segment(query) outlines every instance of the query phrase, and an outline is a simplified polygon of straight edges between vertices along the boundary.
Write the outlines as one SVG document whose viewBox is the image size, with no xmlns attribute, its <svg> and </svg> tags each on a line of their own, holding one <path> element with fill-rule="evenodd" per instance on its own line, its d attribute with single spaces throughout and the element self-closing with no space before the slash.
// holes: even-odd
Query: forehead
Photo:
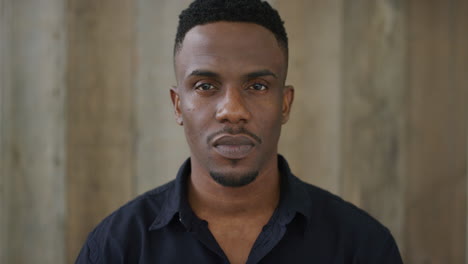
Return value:
<svg viewBox="0 0 468 264">
<path fill-rule="evenodd" d="M 280 76 L 286 75 L 286 59 L 285 51 L 280 45 L 272 32 L 265 28 L 259 25 L 251 23 L 231 22 L 217 22 L 204 25 L 200 25 L 193 28 L 187 33 L 180 49 L 175 56 L 176 75 L 178 79 L 195 70 L 215 68 L 218 70 L 235 71 L 244 71 L 266 69 L 276 72 Z"/>
</svg>

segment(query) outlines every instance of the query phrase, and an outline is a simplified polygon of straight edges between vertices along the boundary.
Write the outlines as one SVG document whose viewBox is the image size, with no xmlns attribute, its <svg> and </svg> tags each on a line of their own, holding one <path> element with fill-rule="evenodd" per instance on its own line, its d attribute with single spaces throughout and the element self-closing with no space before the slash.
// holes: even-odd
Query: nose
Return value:
<svg viewBox="0 0 468 264">
<path fill-rule="evenodd" d="M 228 87 L 225 92 L 223 97 L 220 102 L 216 113 L 216 119 L 220 122 L 228 122 L 234 124 L 241 122 L 247 122 L 252 117 L 245 103 L 245 101 L 242 95 L 242 91 L 235 87 Z"/>
</svg>

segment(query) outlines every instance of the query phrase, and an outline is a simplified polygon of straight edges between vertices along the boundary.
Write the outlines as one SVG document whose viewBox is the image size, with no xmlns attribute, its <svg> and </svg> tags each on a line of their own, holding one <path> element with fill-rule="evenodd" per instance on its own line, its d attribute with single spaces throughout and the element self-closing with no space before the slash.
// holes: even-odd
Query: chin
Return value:
<svg viewBox="0 0 468 264">
<path fill-rule="evenodd" d="M 241 173 L 242 172 L 222 172 L 210 171 L 210 175 L 214 181 L 221 185 L 225 187 L 242 187 L 247 185 L 253 182 L 257 177 L 259 173 L 258 171 L 253 171 Z"/>
</svg>

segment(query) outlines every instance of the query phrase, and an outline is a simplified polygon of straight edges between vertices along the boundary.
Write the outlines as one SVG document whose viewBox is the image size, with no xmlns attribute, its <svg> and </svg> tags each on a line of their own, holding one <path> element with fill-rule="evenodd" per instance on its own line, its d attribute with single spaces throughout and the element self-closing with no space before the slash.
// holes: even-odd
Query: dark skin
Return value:
<svg viewBox="0 0 468 264">
<path fill-rule="evenodd" d="M 280 192 L 279 175 L 277 160 L 277 147 L 282 125 L 287 122 L 294 96 L 294 88 L 284 85 L 287 71 L 287 57 L 272 32 L 261 26 L 249 23 L 217 22 L 195 27 L 187 33 L 180 49 L 175 55 L 175 66 L 177 85 L 171 91 L 171 98 L 174 106 L 177 122 L 184 127 L 186 137 L 191 153 L 191 174 L 189 184 L 189 203 L 197 216 L 207 221 L 209 228 L 231 263 L 245 263 L 252 247 L 263 227 L 269 220 L 278 204 Z M 212 178 L 213 172 L 224 180 L 237 183 L 249 175 L 256 175 L 253 181 L 235 187 L 225 186 Z"/>
</svg>

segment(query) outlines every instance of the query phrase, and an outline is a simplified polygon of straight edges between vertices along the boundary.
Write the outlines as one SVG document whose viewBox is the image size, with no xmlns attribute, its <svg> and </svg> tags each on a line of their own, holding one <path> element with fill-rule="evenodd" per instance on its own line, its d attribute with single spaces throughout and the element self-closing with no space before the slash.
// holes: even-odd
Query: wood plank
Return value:
<svg viewBox="0 0 468 264">
<path fill-rule="evenodd" d="M 8 125 L 10 113 L 11 91 L 11 63 L 11 43 L 10 43 L 12 34 L 11 30 L 12 26 L 12 19 L 11 15 L 12 11 L 12 5 L 10 0 L 0 0 L 0 263 L 7 263 L 8 242 L 7 235 L 7 211 L 9 202 L 9 198 L 7 194 L 8 179 L 7 176 L 7 165 L 10 157 L 7 153 L 7 147 L 10 136 Z"/>
<path fill-rule="evenodd" d="M 2 1 L 1 63 L 2 67 L 1 139 L 3 192 L 2 227 L 2 263 L 61 263 L 65 262 L 64 247 L 64 218 L 65 210 L 64 195 L 65 166 L 64 148 L 65 122 L 64 118 L 65 74 L 64 66 L 65 60 L 65 7 L 63 2 L 58 0 L 44 1 Z"/>
<path fill-rule="evenodd" d="M 409 100 L 409 145 L 406 217 L 406 229 L 407 259 L 408 263 L 463 263 L 465 259 L 465 244 L 466 210 L 466 81 L 466 75 L 466 61 L 460 62 L 460 57 L 466 58 L 466 46 L 458 46 L 458 41 L 466 37 L 466 31 L 467 25 L 456 17 L 466 15 L 466 3 L 464 13 L 459 13 L 462 1 L 414 1 L 409 1 L 408 23 L 409 27 L 409 84 L 411 88 Z"/>
<path fill-rule="evenodd" d="M 279 151 L 287 158 L 293 171 L 298 177 L 335 193 L 340 193 L 340 136 L 341 60 L 342 0 L 322 1 L 310 1 L 300 0 L 294 1 L 278 0 L 273 2 L 285 22 L 285 26 L 288 33 L 290 51 L 288 79 L 287 83 L 295 86 L 296 92 L 290 120 L 284 127 L 280 141 Z"/>
<path fill-rule="evenodd" d="M 107 215 L 122 205 L 133 196 L 133 178 L 134 172 L 132 111 L 133 103 L 132 83 L 134 71 L 134 28 L 135 2 L 124 0 L 68 0 L 69 17 L 68 74 L 67 118 L 68 122 L 67 144 L 68 165 L 67 169 L 68 211 L 67 231 L 68 263 L 73 263 L 87 235 L 95 225 Z"/>
<path fill-rule="evenodd" d="M 359 0 L 344 2 L 343 40 L 342 44 L 343 50 L 342 113 L 342 191 L 344 198 L 362 208 L 378 219 L 391 230 L 400 248 L 403 248 L 404 192 L 405 128 L 406 66 L 405 0 L 387 0 L 375 1 Z"/>
<path fill-rule="evenodd" d="M 453 9 L 452 22 L 454 26 L 454 48 L 453 50 L 455 63 L 454 64 L 455 86 L 459 88 L 461 94 L 458 107 L 460 107 L 458 111 L 464 114 L 464 125 L 462 129 L 465 136 L 465 147 L 466 145 L 464 156 L 465 156 L 464 177 L 465 185 L 468 189 L 468 105 L 467 107 L 468 98 L 468 74 L 467 76 L 468 68 L 468 37 L 467 33 L 468 23 L 468 1 L 464 0 L 456 0 Z M 468 264 L 468 211 L 466 207 L 468 204 L 468 190 L 466 188 L 464 192 L 465 200 L 465 213 L 464 217 L 465 223 L 465 248 L 464 255 L 465 263 Z M 457 221 L 464 220 L 461 216 Z M 461 252 L 457 252 L 454 254 L 458 254 Z"/>
<path fill-rule="evenodd" d="M 146 0 L 137 0 L 137 21 L 136 38 L 137 70 L 135 78 L 135 103 L 134 107 L 136 139 L 135 141 L 136 175 L 135 189 L 136 193 L 141 193 L 174 179 L 180 165 L 190 155 L 182 127 L 178 126 L 175 120 L 169 92 L 171 86 L 175 84 L 173 65 L 173 48 L 179 13 L 190 4 L 190 0 L 177 1 L 165 0 L 160 1 Z"/>
</svg>

